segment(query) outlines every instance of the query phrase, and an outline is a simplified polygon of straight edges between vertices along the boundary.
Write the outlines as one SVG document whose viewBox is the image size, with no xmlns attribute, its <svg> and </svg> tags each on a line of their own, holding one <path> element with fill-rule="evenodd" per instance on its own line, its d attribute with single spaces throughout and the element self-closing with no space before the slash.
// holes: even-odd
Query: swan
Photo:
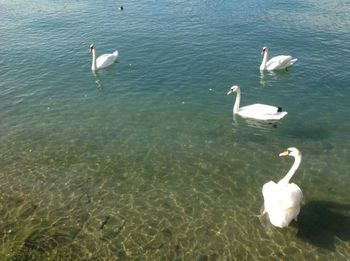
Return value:
<svg viewBox="0 0 350 261">
<path fill-rule="evenodd" d="M 278 120 L 284 117 L 287 113 L 286 111 L 282 111 L 282 108 L 269 105 L 261 104 L 256 104 L 245 106 L 240 108 L 241 93 L 240 90 L 239 86 L 233 85 L 226 94 L 228 95 L 234 92 L 237 92 L 237 94 L 235 102 L 233 108 L 233 114 L 237 114 L 243 117 L 247 118 L 251 118 L 259 120 Z"/>
<path fill-rule="evenodd" d="M 298 168 L 301 162 L 302 157 L 300 151 L 296 148 L 292 147 L 283 152 L 278 155 L 281 156 L 291 156 L 295 158 L 294 163 L 289 171 L 284 178 L 283 178 L 277 183 L 270 181 L 263 185 L 262 192 L 264 200 L 264 210 L 262 214 L 268 213 L 269 219 L 273 226 L 280 227 L 280 228 L 287 227 L 293 219 L 297 220 L 297 217 L 300 211 L 300 204 L 303 198 L 303 194 L 301 190 L 297 185 L 293 183 L 288 183 Z"/>
<path fill-rule="evenodd" d="M 119 55 L 118 51 L 116 51 L 111 54 L 104 54 L 100 56 L 96 59 L 96 47 L 92 44 L 91 43 L 89 50 L 90 53 L 92 53 L 92 63 L 91 70 L 95 71 L 109 66 L 113 64 L 115 62 Z"/>
<path fill-rule="evenodd" d="M 268 60 L 268 49 L 267 47 L 263 47 L 261 54 L 263 55 L 263 59 L 261 64 L 260 66 L 260 70 L 278 70 L 285 69 L 290 66 L 294 64 L 297 60 L 297 58 L 294 58 L 293 60 L 292 56 L 288 55 L 282 55 L 276 56 Z"/>
</svg>

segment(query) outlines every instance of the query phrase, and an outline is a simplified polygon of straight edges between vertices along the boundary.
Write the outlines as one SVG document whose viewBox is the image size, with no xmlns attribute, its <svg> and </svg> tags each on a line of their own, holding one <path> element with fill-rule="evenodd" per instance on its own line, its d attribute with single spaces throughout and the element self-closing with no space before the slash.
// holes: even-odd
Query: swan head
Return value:
<svg viewBox="0 0 350 261">
<path fill-rule="evenodd" d="M 300 157 L 301 156 L 301 152 L 296 148 L 294 147 L 290 147 L 292 148 L 289 148 L 285 151 L 279 154 L 279 156 L 292 156 L 296 158 L 296 157 Z"/>
<path fill-rule="evenodd" d="M 230 93 L 236 92 L 240 90 L 239 86 L 235 85 L 231 87 L 230 88 L 227 93 L 227 95 L 232 94 Z"/>
<path fill-rule="evenodd" d="M 93 53 L 92 52 L 95 48 L 94 44 L 91 44 L 89 48 L 89 53 Z"/>
<path fill-rule="evenodd" d="M 268 48 L 267 47 L 263 47 L 261 53 L 262 56 L 265 52 L 268 52 Z"/>
</svg>

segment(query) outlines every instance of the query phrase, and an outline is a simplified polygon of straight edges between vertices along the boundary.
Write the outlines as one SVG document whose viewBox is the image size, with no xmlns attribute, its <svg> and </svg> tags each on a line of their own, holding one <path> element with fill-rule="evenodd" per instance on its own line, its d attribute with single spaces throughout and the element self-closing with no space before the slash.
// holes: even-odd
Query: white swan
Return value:
<svg viewBox="0 0 350 261">
<path fill-rule="evenodd" d="M 288 113 L 284 111 L 283 112 L 281 107 L 277 107 L 269 105 L 261 104 L 256 104 L 245 106 L 240 108 L 241 93 L 239 87 L 235 85 L 230 88 L 227 94 L 228 95 L 234 92 L 237 92 L 237 94 L 235 102 L 233 108 L 233 114 L 237 114 L 243 117 L 247 118 L 251 118 L 259 120 L 278 120 L 284 117 L 284 116 Z"/>
<path fill-rule="evenodd" d="M 275 182 L 271 181 L 263 185 L 262 192 L 264 200 L 264 210 L 263 214 L 268 213 L 269 219 L 272 224 L 277 227 L 283 228 L 288 226 L 293 219 L 297 220 L 297 217 L 300 211 L 300 204 L 303 198 L 303 194 L 301 190 L 297 185 L 293 183 L 288 183 L 298 168 L 301 162 L 301 155 L 300 151 L 296 148 L 289 148 L 284 152 L 280 153 L 279 156 L 293 156 L 295 159 L 294 164 L 284 178 L 283 178 L 276 184 Z"/>
<path fill-rule="evenodd" d="M 297 58 L 294 58 L 293 60 L 292 56 L 288 55 L 282 55 L 276 56 L 268 60 L 268 49 L 267 47 L 263 47 L 261 54 L 263 55 L 263 59 L 261 64 L 260 66 L 260 70 L 278 70 L 285 69 L 290 66 L 294 64 L 297 60 Z"/>
<path fill-rule="evenodd" d="M 92 63 L 91 70 L 95 71 L 109 66 L 113 64 L 115 62 L 119 55 L 118 51 L 116 51 L 110 54 L 104 54 L 100 56 L 96 59 L 96 49 L 94 45 L 92 43 L 90 46 L 89 52 L 92 53 Z"/>
</svg>

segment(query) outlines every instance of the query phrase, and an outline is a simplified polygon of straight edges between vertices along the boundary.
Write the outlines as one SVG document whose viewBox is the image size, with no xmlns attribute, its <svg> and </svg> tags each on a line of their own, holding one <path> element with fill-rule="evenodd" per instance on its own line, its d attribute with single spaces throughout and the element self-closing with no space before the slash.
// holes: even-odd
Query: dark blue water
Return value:
<svg viewBox="0 0 350 261">
<path fill-rule="evenodd" d="M 0 0 L 0 193 L 0 258 L 6 260 L 250 260 L 258 259 L 283 260 L 346 260 L 350 258 L 349 144 L 350 134 L 349 114 L 350 76 L 350 3 L 346 1 L 230 1 L 130 1 L 124 4 L 124 12 L 118 11 L 119 3 L 111 1 L 8 1 Z M 293 180 L 303 190 L 304 198 L 298 220 L 285 229 L 277 229 L 258 218 L 263 201 L 261 187 L 270 180 L 277 181 L 286 174 L 292 163 L 292 159 L 279 158 L 278 154 L 288 147 L 298 147 L 303 155 L 303 161 Z M 240 85 L 242 93 L 242 106 L 255 103 L 264 103 L 283 107 L 289 113 L 284 119 L 273 123 L 252 121 L 232 116 L 233 96 L 226 96 L 228 88 L 235 84 Z M 262 59 L 260 52 L 263 46 L 269 47 L 270 56 L 289 54 L 299 59 L 297 63 L 287 71 L 260 74 L 259 67 Z M 98 54 L 119 50 L 120 56 L 116 64 L 95 73 L 91 73 L 91 57 L 87 50 L 91 43 L 95 44 Z"/>
</svg>

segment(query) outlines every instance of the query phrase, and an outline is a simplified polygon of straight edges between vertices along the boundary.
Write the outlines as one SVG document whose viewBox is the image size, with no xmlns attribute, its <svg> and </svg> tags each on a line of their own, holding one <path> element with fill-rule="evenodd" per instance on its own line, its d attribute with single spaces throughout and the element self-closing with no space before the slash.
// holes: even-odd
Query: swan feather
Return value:
<svg viewBox="0 0 350 261">
<path fill-rule="evenodd" d="M 269 70 L 274 70 L 283 69 L 291 65 L 298 59 L 293 59 L 295 60 L 293 63 L 292 60 L 293 60 L 292 56 L 286 55 L 280 55 L 275 57 L 274 57 L 269 60 L 266 65 L 266 69 Z"/>
<path fill-rule="evenodd" d="M 113 52 L 115 53 L 109 54 L 104 54 L 100 56 L 96 59 L 96 64 L 98 69 L 104 68 L 109 66 L 115 62 L 118 57 L 118 51 Z"/>
<path fill-rule="evenodd" d="M 287 113 L 288 112 L 282 112 L 279 107 L 271 106 L 272 105 L 258 104 L 255 104 L 246 106 L 240 108 L 238 114 L 243 117 L 249 118 L 253 118 L 263 120 L 275 120 L 283 118 Z"/>
</svg>

